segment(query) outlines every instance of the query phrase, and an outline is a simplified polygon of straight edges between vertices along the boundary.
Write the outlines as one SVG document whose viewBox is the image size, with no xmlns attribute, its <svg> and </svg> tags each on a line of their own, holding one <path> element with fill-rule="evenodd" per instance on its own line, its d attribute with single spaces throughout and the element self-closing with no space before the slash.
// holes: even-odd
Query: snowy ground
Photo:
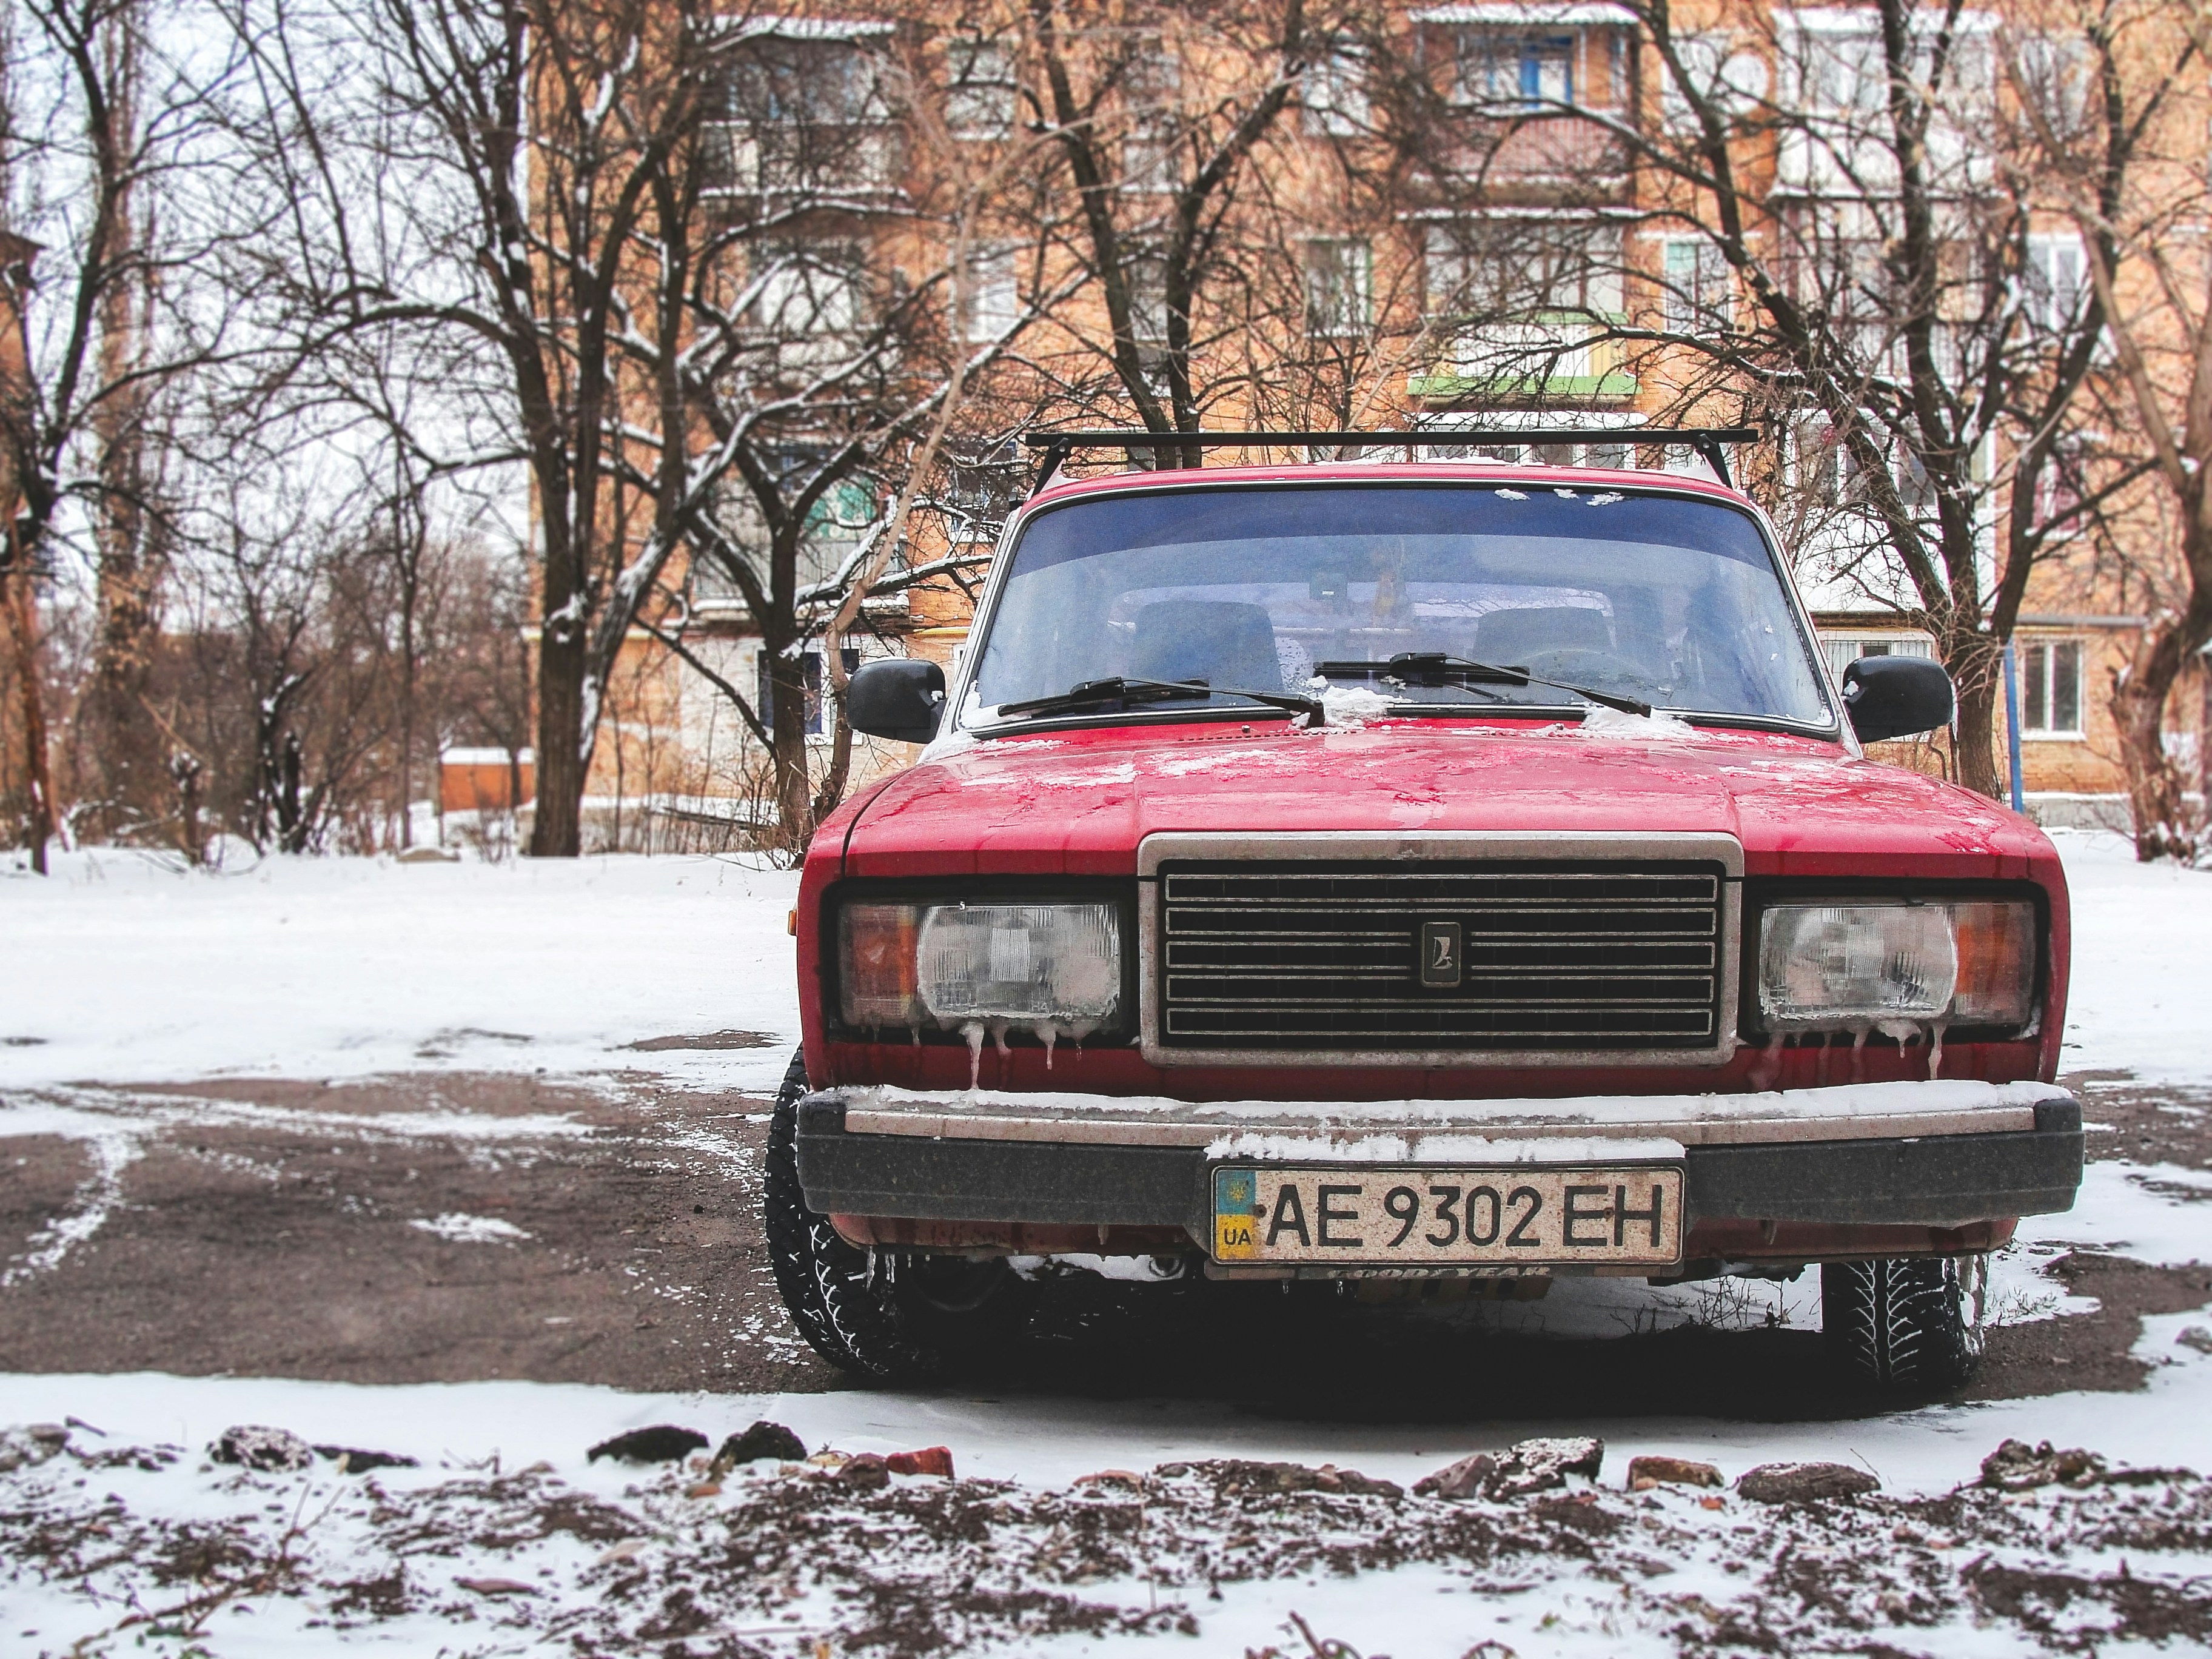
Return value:
<svg viewBox="0 0 2212 1659">
<path fill-rule="evenodd" d="M 80 1419 L 67 1451 L 0 1474 L 0 1651 L 291 1653 L 360 1645 L 396 1653 L 1136 1651 L 1194 1627 L 1203 1653 L 1314 1652 L 1289 1615 L 1375 1659 L 1744 1650 L 1966 1655 L 2212 1643 L 2212 1493 L 2192 1478 L 1953 1495 L 2003 1437 L 2090 1447 L 2116 1468 L 2212 1468 L 2212 1315 L 2194 1308 L 2144 1316 L 2130 1355 L 2148 1375 L 2140 1392 L 2068 1392 L 1791 1423 L 1680 1410 L 1673 1417 L 1255 1413 L 1230 1394 L 1182 1389 L 1103 1401 L 1061 1389 L 1011 1395 L 657 1394 L 510 1381 L 373 1386 L 218 1376 L 0 1373 L 0 1425 Z M 125 854 L 76 854 L 47 883 L 0 876 L 0 1138 L 88 1148 L 88 1191 L 180 1121 L 284 1110 L 244 1097 L 252 1080 L 514 1074 L 611 1097 L 647 1073 L 691 1093 L 772 1088 L 796 1027 L 785 919 L 794 878 L 716 859 L 434 866 L 279 860 L 232 876 L 185 875 Z M 2136 866 L 2112 838 L 2065 836 L 2076 925 L 2069 1073 L 2127 1075 L 2136 1115 L 2193 1127 L 2212 1088 L 2202 942 L 2212 933 L 2212 875 Z M 2212 1188 L 2194 1131 L 2130 1163 L 2095 1164 L 2074 1213 L 2028 1223 L 1996 1287 L 2004 1316 L 2050 1327 L 2093 1307 L 2045 1274 L 2072 1250 L 2154 1266 L 2212 1261 Z M 744 1471 L 696 1498 L 697 1473 L 586 1464 L 583 1449 L 628 1427 L 679 1423 L 716 1440 L 763 1417 L 848 1454 L 949 1445 L 962 1480 L 901 1476 L 867 1492 L 828 1472 Z M 1508 1504 L 1273 1487 L 1222 1459 L 1345 1468 L 1402 1486 L 1462 1455 L 1538 1435 L 1590 1433 L 1607 1443 L 1599 1483 Z M 1650 1453 L 1710 1460 L 1731 1480 L 1757 1463 L 1816 1457 L 1871 1468 L 1886 1495 L 1837 1509 L 1771 1510 L 1735 1495 L 1621 1492 L 1627 1459 Z M 241 1473 L 202 1454 L 225 1427 L 251 1422 L 418 1460 L 368 1475 Z M 1566 1285 L 1548 1302 L 1485 1311 L 1493 1327 L 1537 1321 L 1554 1338 L 1697 1312 L 1694 1296 Z M 382 1131 L 538 1146 L 605 1132 L 580 1112 L 514 1109 L 463 1124 L 379 1119 Z M 1 1264 L 0 1276 L 52 1274 L 99 1243 L 112 1208 L 88 1200 Z M 441 1210 L 401 1223 L 425 1250 L 509 1252 L 499 1217 Z M 1816 1322 L 1817 1295 L 1791 1285 L 1738 1315 Z M 1077 1484 L 1085 1475 L 1165 1464 L 1194 1472 Z M 130 1087 L 204 1085 L 198 1101 Z"/>
<path fill-rule="evenodd" d="M 106 1084 L 246 1076 L 344 1078 L 423 1070 L 587 1073 L 644 1068 L 702 1087 L 774 1090 L 798 1030 L 787 915 L 796 893 L 797 874 L 717 858 L 399 865 L 386 860 L 273 858 L 238 873 L 183 875 L 164 860 L 98 850 L 58 856 L 52 878 L 0 875 L 0 931 L 9 942 L 0 993 L 0 1091 L 94 1079 Z M 630 1049 L 627 1044 L 731 1031 L 761 1033 L 773 1041 L 760 1049 Z"/>
</svg>

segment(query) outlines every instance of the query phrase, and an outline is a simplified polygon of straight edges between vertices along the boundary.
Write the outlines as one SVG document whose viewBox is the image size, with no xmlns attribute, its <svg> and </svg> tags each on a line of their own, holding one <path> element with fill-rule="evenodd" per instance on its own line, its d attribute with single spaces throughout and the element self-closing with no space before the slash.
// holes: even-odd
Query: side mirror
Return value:
<svg viewBox="0 0 2212 1659">
<path fill-rule="evenodd" d="M 860 666 L 851 677 L 847 691 L 847 718 L 853 729 L 873 736 L 914 743 L 927 743 L 936 735 L 945 702 L 945 677 L 942 667 L 935 662 L 919 659 L 877 660 Z"/>
<path fill-rule="evenodd" d="M 1955 708 L 1955 692 L 1950 677 L 1940 664 L 1925 658 L 1896 655 L 1858 658 L 1844 667 L 1842 695 L 1854 730 L 1862 742 L 1872 742 L 1922 732 L 1948 725 Z"/>
</svg>

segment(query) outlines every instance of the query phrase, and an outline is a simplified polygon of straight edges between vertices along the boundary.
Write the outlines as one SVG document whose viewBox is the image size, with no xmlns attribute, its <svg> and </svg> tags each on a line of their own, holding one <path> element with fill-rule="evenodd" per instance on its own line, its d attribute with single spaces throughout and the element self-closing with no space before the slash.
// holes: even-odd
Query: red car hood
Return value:
<svg viewBox="0 0 2212 1659">
<path fill-rule="evenodd" d="M 2038 828 L 1981 796 L 1919 774 L 1853 757 L 1836 744 L 1771 733 L 1716 730 L 1602 736 L 1571 725 L 1420 721 L 1307 732 L 1218 723 L 1101 729 L 981 741 L 913 768 L 876 793 L 846 826 L 845 874 L 896 877 L 975 873 L 1132 874 L 1142 838 L 1159 831 L 1540 830 L 1727 832 L 1741 841 L 1749 874 L 1844 874 L 2057 880 L 2056 851 Z"/>
</svg>

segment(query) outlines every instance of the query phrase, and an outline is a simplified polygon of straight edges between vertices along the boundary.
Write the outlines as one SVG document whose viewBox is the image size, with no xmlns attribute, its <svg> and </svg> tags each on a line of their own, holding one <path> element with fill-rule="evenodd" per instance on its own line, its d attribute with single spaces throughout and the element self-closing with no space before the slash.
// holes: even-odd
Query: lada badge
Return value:
<svg viewBox="0 0 2212 1659">
<path fill-rule="evenodd" d="M 1419 982 L 1424 988 L 1452 988 L 1461 985 L 1463 975 L 1463 934 L 1462 923 L 1455 921 L 1427 921 L 1421 925 L 1419 938 L 1420 954 Z"/>
</svg>

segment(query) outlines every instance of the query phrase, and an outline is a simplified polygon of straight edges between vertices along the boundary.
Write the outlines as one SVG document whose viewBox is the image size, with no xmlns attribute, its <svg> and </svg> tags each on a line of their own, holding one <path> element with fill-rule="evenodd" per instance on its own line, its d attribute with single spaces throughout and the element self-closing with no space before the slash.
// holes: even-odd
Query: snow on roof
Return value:
<svg viewBox="0 0 2212 1659">
<path fill-rule="evenodd" d="M 459 766 L 507 766 L 509 763 L 509 750 L 496 747 L 450 747 L 441 750 L 441 763 Z M 534 754 L 531 749 L 526 748 L 515 752 L 514 759 L 520 765 L 534 764 Z"/>
<path fill-rule="evenodd" d="M 769 38 L 802 40 L 849 40 L 881 36 L 893 33 L 894 24 L 884 21 L 782 16 L 751 18 L 734 32 L 734 38 L 743 40 Z"/>
<path fill-rule="evenodd" d="M 1470 24 L 1537 25 L 1559 27 L 1586 25 L 1628 25 L 1637 21 L 1635 14 L 1626 6 L 1597 0 L 1570 0 L 1566 3 L 1547 4 L 1530 0 L 1518 4 L 1512 0 L 1487 0 L 1480 3 L 1458 3 L 1422 8 L 1411 14 L 1417 22 Z"/>
</svg>

